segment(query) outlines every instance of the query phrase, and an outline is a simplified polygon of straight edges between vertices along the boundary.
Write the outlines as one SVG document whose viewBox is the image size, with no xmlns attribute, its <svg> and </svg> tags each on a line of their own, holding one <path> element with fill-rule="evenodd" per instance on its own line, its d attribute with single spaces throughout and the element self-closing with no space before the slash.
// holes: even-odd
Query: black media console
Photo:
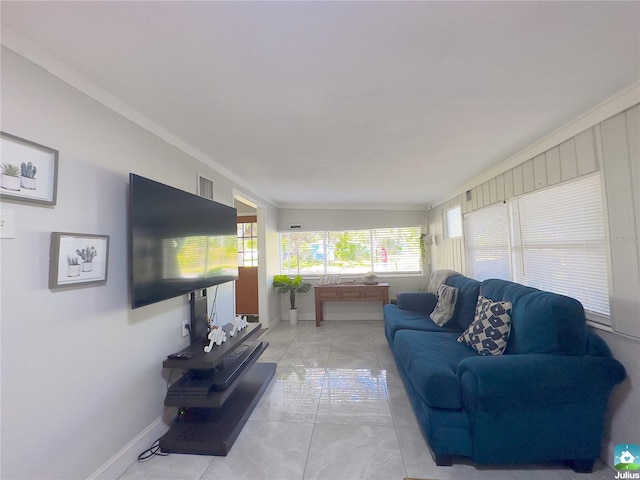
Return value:
<svg viewBox="0 0 640 480">
<path fill-rule="evenodd" d="M 258 359 L 268 346 L 268 342 L 260 340 L 261 324 L 251 324 L 230 338 L 231 323 L 221 327 L 226 331 L 227 341 L 213 348 L 210 353 L 203 353 L 204 339 L 192 339 L 192 344 L 181 352 L 189 352 L 192 356 L 187 359 L 165 359 L 163 368 L 183 369 L 183 376 L 169 387 L 164 404 L 178 407 L 178 416 L 168 432 L 159 439 L 162 452 L 226 456 L 275 373 L 276 363 L 257 363 Z"/>
</svg>

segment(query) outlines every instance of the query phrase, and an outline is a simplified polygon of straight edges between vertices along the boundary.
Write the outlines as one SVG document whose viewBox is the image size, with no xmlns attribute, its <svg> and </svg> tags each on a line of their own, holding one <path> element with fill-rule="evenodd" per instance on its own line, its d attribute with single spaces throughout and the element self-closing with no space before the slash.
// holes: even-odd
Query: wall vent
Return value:
<svg viewBox="0 0 640 480">
<path fill-rule="evenodd" d="M 213 180 L 207 178 L 200 175 L 198 175 L 198 195 L 207 199 L 214 200 L 214 184 Z"/>
</svg>

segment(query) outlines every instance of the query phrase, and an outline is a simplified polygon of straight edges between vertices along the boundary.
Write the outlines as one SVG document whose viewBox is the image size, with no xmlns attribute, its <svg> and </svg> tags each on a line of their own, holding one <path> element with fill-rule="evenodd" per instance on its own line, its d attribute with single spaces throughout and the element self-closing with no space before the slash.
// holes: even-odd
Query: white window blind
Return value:
<svg viewBox="0 0 640 480">
<path fill-rule="evenodd" d="M 420 226 L 388 228 L 319 232 L 284 232 L 280 234 L 280 257 L 281 273 L 286 274 L 319 275 L 326 274 L 362 274 L 371 271 L 378 273 L 421 273 Z"/>
<path fill-rule="evenodd" d="M 499 203 L 475 211 L 465 215 L 464 219 L 467 256 L 468 260 L 468 273 L 471 277 L 481 281 L 491 278 L 498 278 L 506 280 L 511 280 L 510 261 L 510 243 L 508 218 L 508 206 L 504 203 Z"/>
<path fill-rule="evenodd" d="M 603 206 L 599 175 L 592 175 L 582 179 L 521 197 L 510 202 L 513 276 L 514 281 L 541 289 L 569 296 L 578 299 L 588 311 L 609 316 L 609 298 Z"/>
</svg>

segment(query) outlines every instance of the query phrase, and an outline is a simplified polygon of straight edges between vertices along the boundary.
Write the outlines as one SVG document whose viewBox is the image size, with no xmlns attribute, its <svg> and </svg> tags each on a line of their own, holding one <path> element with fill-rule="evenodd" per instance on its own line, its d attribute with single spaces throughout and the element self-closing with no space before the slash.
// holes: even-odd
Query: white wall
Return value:
<svg viewBox="0 0 640 480">
<path fill-rule="evenodd" d="M 163 405 L 168 373 L 160 367 L 165 356 L 186 346 L 188 341 L 180 336 L 179 321 L 189 318 L 188 298 L 181 297 L 131 311 L 129 306 L 127 262 L 127 194 L 128 172 L 134 172 L 195 194 L 197 172 L 215 180 L 215 200 L 232 205 L 233 183 L 198 161 L 3 47 L 2 52 L 2 130 L 59 150 L 58 197 L 54 207 L 3 201 L 1 206 L 15 215 L 15 238 L 0 240 L 1 294 L 2 478 L 22 479 L 88 478 L 120 453 L 130 456 L 133 452 L 120 451 L 149 427 L 167 428 L 159 419 L 165 412 Z M 50 233 L 54 231 L 110 234 L 109 276 L 107 285 L 53 292 L 48 289 Z M 224 284 L 218 294 L 218 315 L 227 319 L 233 315 L 233 286 Z M 275 231 L 276 210 L 270 206 L 264 210 L 267 235 Z M 277 310 L 279 302 L 266 303 L 270 315 Z"/>
<path fill-rule="evenodd" d="M 639 92 L 637 86 L 611 99 L 512 159 L 469 182 L 452 195 L 449 199 L 428 212 L 428 228 L 436 239 L 431 251 L 434 269 L 453 268 L 464 273 L 466 264 L 463 239 L 445 239 L 443 217 L 447 209 L 457 205 L 467 212 L 522 194 L 599 170 L 602 178 L 609 229 L 609 241 L 611 257 L 610 289 L 613 331 L 595 330 L 608 344 L 614 355 L 627 369 L 627 379 L 614 390 L 610 403 L 602 459 L 611 465 L 613 461 L 613 448 L 615 444 L 636 442 L 640 431 L 640 419 L 637 414 L 640 409 L 640 251 L 640 170 L 639 121 L 640 117 Z"/>
</svg>

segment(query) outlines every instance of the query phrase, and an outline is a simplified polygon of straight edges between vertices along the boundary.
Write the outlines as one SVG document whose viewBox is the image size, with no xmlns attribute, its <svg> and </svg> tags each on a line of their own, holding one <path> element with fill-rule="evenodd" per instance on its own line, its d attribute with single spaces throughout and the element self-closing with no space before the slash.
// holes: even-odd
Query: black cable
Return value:
<svg viewBox="0 0 640 480">
<path fill-rule="evenodd" d="M 137 461 L 140 462 L 146 461 L 154 456 L 168 456 L 170 453 L 162 453 L 160 448 L 159 439 L 154 442 L 150 448 L 144 451 L 138 456 Z"/>
<path fill-rule="evenodd" d="M 219 285 L 216 285 L 215 288 L 214 298 L 212 304 L 212 305 L 209 316 L 209 324 L 212 324 L 215 318 L 215 324 L 219 326 L 216 318 L 216 303 Z"/>
</svg>

